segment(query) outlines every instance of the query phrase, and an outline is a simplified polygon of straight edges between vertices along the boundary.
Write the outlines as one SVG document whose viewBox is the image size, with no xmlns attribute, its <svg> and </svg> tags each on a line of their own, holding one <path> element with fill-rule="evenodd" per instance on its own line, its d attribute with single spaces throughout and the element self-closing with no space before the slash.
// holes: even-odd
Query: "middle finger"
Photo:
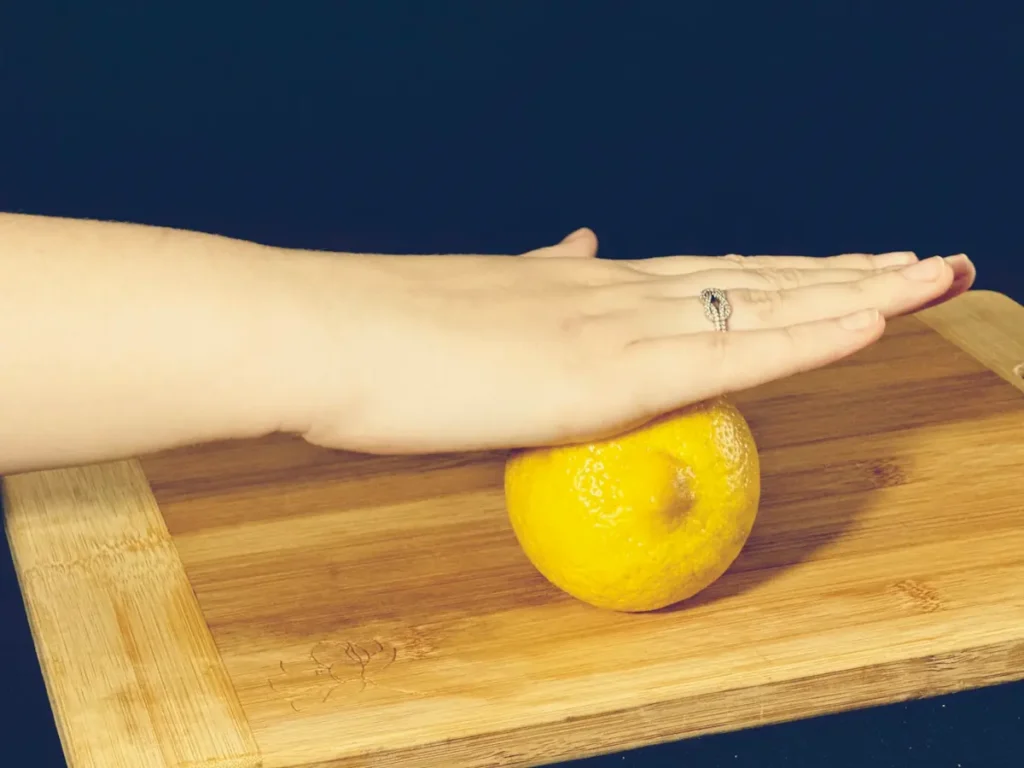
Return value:
<svg viewBox="0 0 1024 768">
<path fill-rule="evenodd" d="M 901 269 L 901 267 L 890 267 L 877 270 L 835 269 L 767 269 L 758 270 L 716 269 L 685 275 L 663 278 L 649 285 L 650 295 L 662 298 L 679 298 L 699 295 L 702 290 L 713 287 L 723 290 L 745 289 L 767 291 L 790 290 L 802 287 L 825 284 L 855 282 L 869 276 Z"/>
<path fill-rule="evenodd" d="M 916 262 L 918 257 L 912 252 L 893 252 L 878 254 L 851 253 L 825 257 L 783 256 L 669 256 L 641 259 L 621 262 L 626 266 L 640 273 L 650 275 L 683 275 L 701 271 L 722 269 L 739 270 L 786 269 L 831 269 L 836 268 L 866 270 L 873 270 L 893 266 L 904 266 Z"/>
</svg>

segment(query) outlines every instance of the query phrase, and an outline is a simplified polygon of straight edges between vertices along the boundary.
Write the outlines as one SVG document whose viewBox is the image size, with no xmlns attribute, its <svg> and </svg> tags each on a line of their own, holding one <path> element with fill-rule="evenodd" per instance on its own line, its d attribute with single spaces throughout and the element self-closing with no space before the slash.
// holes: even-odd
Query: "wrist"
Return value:
<svg viewBox="0 0 1024 768">
<path fill-rule="evenodd" d="M 305 435 L 326 419 L 341 419 L 355 398 L 356 377 L 351 369 L 351 336 L 356 332 L 355 307 L 360 290 L 353 288 L 358 281 L 354 264 L 360 257 L 347 254 L 261 247 L 260 258 L 250 267 L 256 286 L 249 296 L 247 313 L 253 318 L 247 358 L 251 371 L 253 402 L 244 437 L 276 432 Z"/>
</svg>

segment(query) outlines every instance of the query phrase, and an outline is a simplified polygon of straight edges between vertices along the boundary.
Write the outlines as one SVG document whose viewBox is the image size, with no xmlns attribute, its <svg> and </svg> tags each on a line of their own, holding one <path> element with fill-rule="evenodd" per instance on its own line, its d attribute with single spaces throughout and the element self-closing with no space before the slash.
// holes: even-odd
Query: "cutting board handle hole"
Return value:
<svg viewBox="0 0 1024 768">
<path fill-rule="evenodd" d="M 1013 369 L 1013 373 L 1019 378 L 1024 379 L 1024 362 L 1022 362 Z"/>
</svg>

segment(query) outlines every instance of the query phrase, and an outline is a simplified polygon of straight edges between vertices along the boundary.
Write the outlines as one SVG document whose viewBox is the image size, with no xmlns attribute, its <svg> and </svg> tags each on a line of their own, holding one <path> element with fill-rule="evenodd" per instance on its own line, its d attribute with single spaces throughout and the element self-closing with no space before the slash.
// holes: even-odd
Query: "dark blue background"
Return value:
<svg viewBox="0 0 1024 768">
<path fill-rule="evenodd" d="M 978 287 L 1000 290 L 1024 302 L 1024 273 L 1018 245 L 1022 223 L 1024 24 L 1016 3 L 778 3 L 532 2 L 245 3 L 240 13 L 205 5 L 175 10 L 111 10 L 112 4 L 79 4 L 83 10 L 6 9 L 0 21 L 0 210 L 107 218 L 200 229 L 282 245 L 396 252 L 519 252 L 554 241 L 580 225 L 596 229 L 605 255 L 618 258 L 677 253 L 824 253 L 913 249 L 924 255 L 967 251 L 979 267 Z M 1019 766 L 1024 748 L 1024 686 L 1012 686 L 721 736 L 585 762 L 585 766 L 753 766 Z M 4 764 L 63 766 L 9 559 L 2 559 L 0 585 L 5 696 L 16 707 L 2 719 Z"/>
</svg>

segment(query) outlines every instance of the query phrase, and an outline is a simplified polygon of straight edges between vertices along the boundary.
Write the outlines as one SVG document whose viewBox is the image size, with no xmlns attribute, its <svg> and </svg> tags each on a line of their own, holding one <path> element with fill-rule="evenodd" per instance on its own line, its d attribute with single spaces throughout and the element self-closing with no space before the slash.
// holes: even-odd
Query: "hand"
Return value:
<svg viewBox="0 0 1024 768">
<path fill-rule="evenodd" d="M 750 387 L 830 363 L 858 351 L 881 337 L 887 317 L 913 312 L 966 291 L 974 281 L 974 268 L 965 255 L 920 261 L 911 253 L 851 254 L 826 258 L 676 256 L 633 261 L 598 260 L 596 237 L 582 229 L 556 245 L 515 257 L 477 256 L 351 256 L 321 259 L 307 287 L 316 297 L 315 333 L 327 343 L 307 378 L 316 385 L 308 394 L 301 430 L 310 442 L 331 447 L 382 453 L 456 451 L 565 443 L 611 435 L 693 402 Z M 706 317 L 698 294 L 711 286 L 725 291 L 733 308 L 726 333 L 716 332 Z"/>
</svg>

